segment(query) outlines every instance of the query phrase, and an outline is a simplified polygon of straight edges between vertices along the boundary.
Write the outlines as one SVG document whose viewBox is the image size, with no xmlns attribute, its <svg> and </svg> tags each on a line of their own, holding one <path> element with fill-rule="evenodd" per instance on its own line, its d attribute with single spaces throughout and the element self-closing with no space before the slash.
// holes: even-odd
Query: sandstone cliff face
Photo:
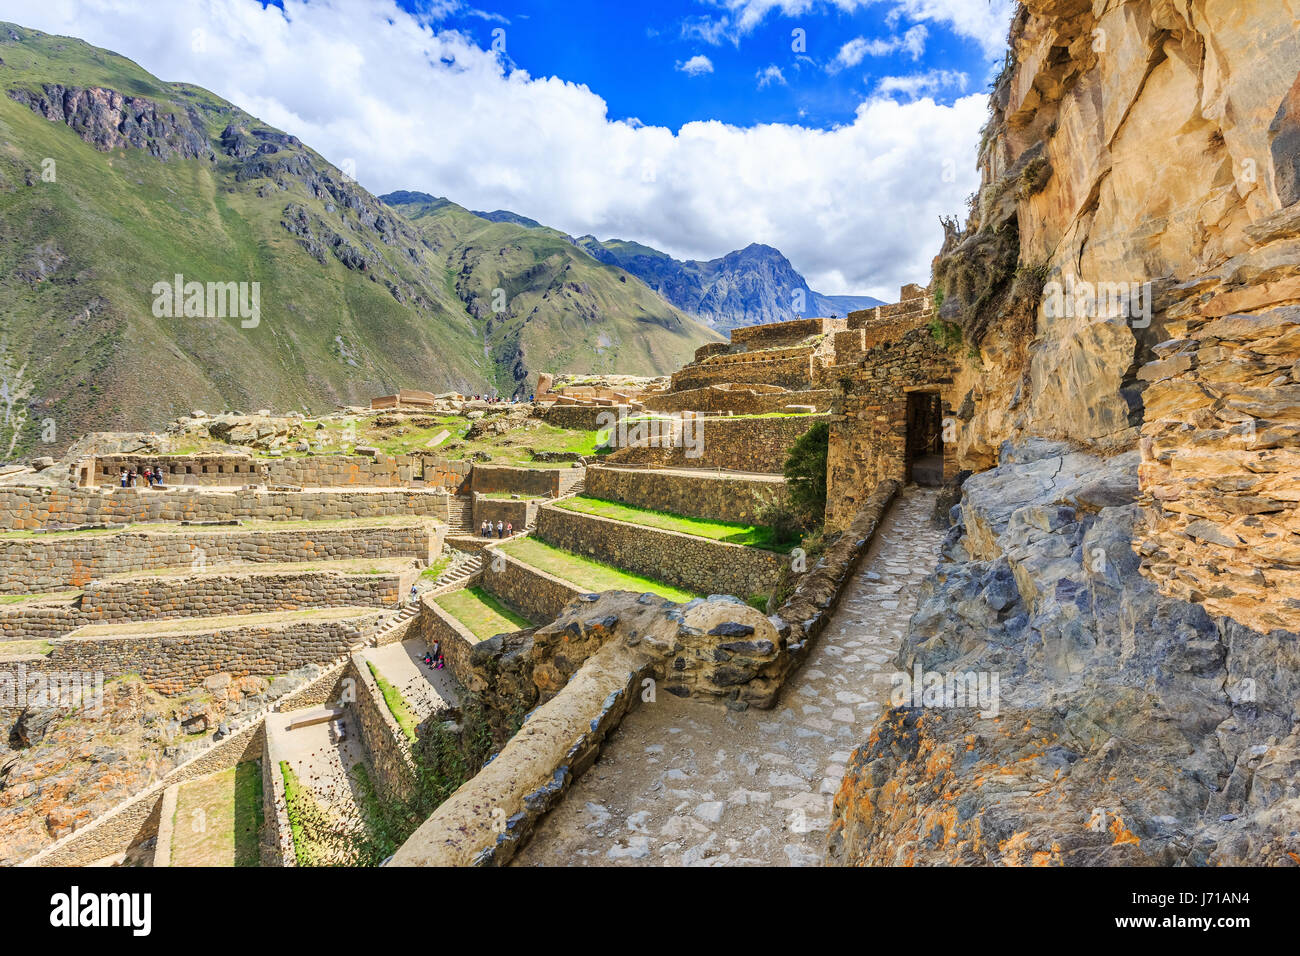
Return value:
<svg viewBox="0 0 1300 956">
<path fill-rule="evenodd" d="M 1300 864 L 1299 638 L 1300 626 L 1300 453 L 1300 6 L 1294 0 L 1027 0 L 1012 21 L 1012 57 L 991 98 L 992 116 L 979 157 L 984 181 L 964 230 L 953 224 L 934 271 L 941 317 L 961 327 L 969 349 L 954 376 L 955 393 L 968 395 L 958 437 L 959 464 L 978 473 L 965 483 L 944 554 L 896 661 L 900 671 L 999 677 L 1001 700 L 997 715 L 938 698 L 889 711 L 853 758 L 837 800 L 828 856 L 838 863 L 1123 864 Z"/>
</svg>

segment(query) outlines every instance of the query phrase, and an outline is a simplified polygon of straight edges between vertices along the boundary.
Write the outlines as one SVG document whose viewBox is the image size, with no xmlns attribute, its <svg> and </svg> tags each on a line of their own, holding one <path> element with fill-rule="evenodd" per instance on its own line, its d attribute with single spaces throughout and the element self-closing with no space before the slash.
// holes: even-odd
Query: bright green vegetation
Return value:
<svg viewBox="0 0 1300 956">
<path fill-rule="evenodd" d="M 367 665 L 392 715 L 409 741 L 415 742 L 419 722 L 418 718 L 400 690 L 383 677 L 372 662 L 367 661 Z"/>
<path fill-rule="evenodd" d="M 626 590 L 639 593 L 649 592 L 679 603 L 684 603 L 701 596 L 652 579 L 633 574 L 603 563 L 550 546 L 533 538 L 523 538 L 500 545 L 500 550 L 537 569 L 542 570 L 568 581 L 587 591 Z"/>
<path fill-rule="evenodd" d="M 625 522 L 662 530 L 678 532 L 720 541 L 784 552 L 788 552 L 793 543 L 782 546 L 775 543 L 775 537 L 771 528 L 727 522 L 718 522 L 657 511 L 592 497 L 578 496 L 558 502 L 556 506 L 571 511 Z"/>
<path fill-rule="evenodd" d="M 445 555 L 437 559 L 428 567 L 422 570 L 419 576 L 422 579 L 430 581 L 436 581 L 451 564 L 453 559 L 451 555 Z"/>
<path fill-rule="evenodd" d="M 494 493 L 480 493 L 478 497 L 494 500 L 512 500 L 517 498 L 520 500 L 540 500 L 543 496 L 510 493 L 512 492 L 496 492 Z"/>
<path fill-rule="evenodd" d="M 259 866 L 259 835 L 263 820 L 263 786 L 260 760 L 254 759 L 204 778 L 184 784 L 179 788 L 173 826 L 171 862 L 172 866 Z"/>
<path fill-rule="evenodd" d="M 161 81 L 121 56 L 76 40 L 3 24 L 20 39 L 4 45 L 5 94 L 0 102 L 0 314 L 7 318 L 0 374 L 18 404 L 39 395 L 65 437 L 111 422 L 119 428 L 146 428 L 195 408 L 247 408 L 251 394 L 267 407 L 317 409 L 366 400 L 388 383 L 416 383 L 435 392 L 454 387 L 513 393 L 524 355 L 533 367 L 593 372 L 664 373 L 687 361 L 697 346 L 717 337 L 619 268 L 599 263 L 555 231 L 487 221 L 446 200 L 379 201 L 308 147 L 196 85 Z M 12 97 L 13 90 L 40 101 L 46 84 L 105 88 L 152 102 L 174 130 L 150 129 L 149 145 L 170 152 L 165 161 L 135 146 L 98 151 L 63 122 L 52 122 Z M 241 317 L 155 318 L 153 286 L 180 274 L 187 283 L 261 283 L 257 325 L 242 325 Z M 15 437 L 12 424 L 0 431 L 0 450 L 10 457 L 36 447 L 39 423 L 29 421 Z M 495 288 L 506 290 L 505 312 L 488 312 Z M 111 113 L 93 133 L 117 135 Z M 186 141 L 198 148 L 193 159 L 174 151 Z"/>
<path fill-rule="evenodd" d="M 451 592 L 436 598 L 435 602 L 445 611 L 464 625 L 480 640 L 485 640 L 501 633 L 511 632 L 532 626 L 532 622 L 512 610 L 479 586 Z"/>
<path fill-rule="evenodd" d="M 281 760 L 280 769 L 284 784 L 286 812 L 289 822 L 295 858 L 299 866 L 325 865 L 329 862 L 325 855 L 323 847 L 318 846 L 311 834 L 316 830 L 315 822 L 323 818 L 323 812 L 312 794 L 303 786 L 289 762 Z"/>
</svg>

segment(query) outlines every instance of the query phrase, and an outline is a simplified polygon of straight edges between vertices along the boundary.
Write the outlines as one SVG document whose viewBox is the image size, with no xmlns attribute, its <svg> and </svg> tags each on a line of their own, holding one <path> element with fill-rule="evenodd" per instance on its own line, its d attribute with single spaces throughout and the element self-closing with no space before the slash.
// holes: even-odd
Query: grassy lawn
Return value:
<svg viewBox="0 0 1300 956">
<path fill-rule="evenodd" d="M 419 577 L 424 580 L 431 581 L 436 581 L 439 576 L 451 565 L 453 559 L 451 555 L 445 555 L 437 559 L 428 567 L 421 571 Z"/>
<path fill-rule="evenodd" d="M 532 623 L 503 604 L 494 596 L 479 586 L 466 589 L 454 591 L 436 598 L 435 602 L 445 611 L 464 625 L 480 640 L 485 640 L 499 634 L 531 627 Z"/>
<path fill-rule="evenodd" d="M 587 591 L 627 590 L 638 593 L 650 592 L 676 602 L 683 603 L 701 596 L 652 579 L 629 573 L 609 565 L 553 547 L 531 538 L 523 538 L 501 545 L 500 550 L 535 568 L 545 571 L 570 582 Z"/>
<path fill-rule="evenodd" d="M 578 496 L 557 503 L 557 507 L 574 512 L 612 519 L 662 530 L 678 532 L 726 542 L 787 553 L 797 542 L 791 542 L 783 546 L 775 544 L 772 530 L 767 527 L 712 521 L 652 510 L 587 496 Z"/>
<path fill-rule="evenodd" d="M 171 861 L 173 866 L 259 866 L 259 835 L 263 820 L 263 796 L 261 762 L 255 759 L 200 780 L 185 784 L 179 790 L 174 820 Z"/>
<path fill-rule="evenodd" d="M 367 665 L 389 709 L 401 730 L 410 742 L 415 742 L 419 720 L 399 689 L 382 676 L 372 662 L 367 661 Z"/>
</svg>

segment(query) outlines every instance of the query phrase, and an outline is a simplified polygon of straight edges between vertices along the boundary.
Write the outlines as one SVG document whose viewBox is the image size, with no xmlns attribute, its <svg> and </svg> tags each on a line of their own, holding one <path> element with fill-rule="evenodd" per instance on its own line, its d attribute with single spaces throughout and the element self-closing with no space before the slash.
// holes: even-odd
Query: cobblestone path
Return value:
<svg viewBox="0 0 1300 956">
<path fill-rule="evenodd" d="M 915 605 L 917 587 L 935 566 L 943 534 L 928 524 L 936 492 L 911 487 L 894 502 L 833 617 L 802 668 L 793 675 L 775 710 L 738 713 L 664 694 L 632 711 L 611 737 L 601 758 L 575 785 L 513 862 L 521 865 L 820 865 L 832 799 L 851 751 L 863 741 L 888 700 L 893 659 Z"/>
</svg>

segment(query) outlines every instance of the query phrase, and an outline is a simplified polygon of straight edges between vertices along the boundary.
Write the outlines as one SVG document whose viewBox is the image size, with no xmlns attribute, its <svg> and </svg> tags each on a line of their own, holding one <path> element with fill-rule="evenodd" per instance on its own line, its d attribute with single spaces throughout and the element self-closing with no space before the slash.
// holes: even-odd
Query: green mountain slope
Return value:
<svg viewBox="0 0 1300 956">
<path fill-rule="evenodd" d="M 0 458 L 59 451 L 84 430 L 153 428 L 190 409 L 323 408 L 405 388 L 526 391 L 526 373 L 541 370 L 613 370 L 633 374 L 669 371 L 711 336 L 635 279 L 572 250 L 566 262 L 518 237 L 535 231 L 510 223 L 488 223 L 453 205 L 422 212 L 418 226 L 367 192 L 305 145 L 196 86 L 159 81 L 127 59 L 74 40 L 0 23 Z M 180 274 L 187 283 L 259 283 L 261 313 L 255 326 L 237 316 L 156 317 L 156 287 Z M 491 312 L 491 290 L 501 286 L 512 296 L 504 314 Z"/>
<path fill-rule="evenodd" d="M 601 263 L 571 243 L 565 233 L 545 227 L 525 227 L 510 221 L 493 222 L 447 200 L 403 191 L 381 197 L 408 218 L 433 250 L 444 256 L 458 296 L 484 328 L 486 353 L 498 364 L 498 380 L 523 382 L 528 371 L 544 368 L 577 373 L 667 373 L 682 365 L 699 345 L 719 338 L 666 302 L 663 297 L 619 267 Z"/>
</svg>

